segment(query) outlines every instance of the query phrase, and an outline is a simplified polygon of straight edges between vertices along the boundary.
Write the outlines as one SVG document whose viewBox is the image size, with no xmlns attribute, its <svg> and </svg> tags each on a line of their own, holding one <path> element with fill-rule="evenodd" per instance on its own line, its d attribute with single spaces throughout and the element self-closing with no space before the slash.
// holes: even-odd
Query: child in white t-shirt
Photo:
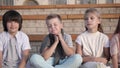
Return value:
<svg viewBox="0 0 120 68">
<path fill-rule="evenodd" d="M 100 20 L 100 14 L 96 9 L 92 8 L 88 9 L 87 9 L 84 16 L 85 24 L 86 31 L 80 34 L 77 38 L 75 42 L 76 42 L 77 46 L 77 53 L 82 55 L 83 57 L 83 66 L 82 64 L 81 68 L 95 68 L 99 67 L 102 68 L 106 68 L 106 64 L 109 58 L 109 40 L 107 36 L 108 35 L 106 35 L 102 33 L 103 31 L 101 27 Z"/>
<path fill-rule="evenodd" d="M 30 46 L 29 39 L 27 35 L 21 31 L 22 25 L 22 17 L 17 11 L 13 10 L 11 10 L 7 11 L 3 16 L 2 21 L 4 31 L 0 34 L 0 68 L 24 68 L 26 67 L 26 63 L 28 58 L 31 47 Z"/>
</svg>

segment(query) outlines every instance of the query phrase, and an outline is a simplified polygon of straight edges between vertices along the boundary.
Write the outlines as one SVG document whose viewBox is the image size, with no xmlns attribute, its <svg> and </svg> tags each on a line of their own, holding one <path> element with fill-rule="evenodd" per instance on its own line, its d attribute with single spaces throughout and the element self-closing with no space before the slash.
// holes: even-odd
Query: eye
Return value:
<svg viewBox="0 0 120 68">
<path fill-rule="evenodd" d="M 93 18 L 95 17 L 90 17 L 91 20 L 95 19 Z"/>
<path fill-rule="evenodd" d="M 54 26 L 58 26 L 59 25 L 55 23 Z"/>
</svg>

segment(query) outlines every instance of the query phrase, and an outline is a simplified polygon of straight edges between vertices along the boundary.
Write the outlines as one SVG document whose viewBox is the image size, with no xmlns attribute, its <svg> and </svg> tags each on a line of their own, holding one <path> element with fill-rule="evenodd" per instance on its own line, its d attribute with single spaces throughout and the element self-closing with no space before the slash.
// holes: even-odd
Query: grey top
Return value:
<svg viewBox="0 0 120 68">
<path fill-rule="evenodd" d="M 50 46 L 50 42 L 49 35 L 47 35 L 44 39 L 41 45 L 40 52 L 41 54 L 42 52 L 43 51 L 45 47 L 49 47 Z M 71 35 L 64 33 L 64 36 L 63 37 L 65 41 L 69 47 L 73 47 L 73 43 L 72 40 Z"/>
</svg>

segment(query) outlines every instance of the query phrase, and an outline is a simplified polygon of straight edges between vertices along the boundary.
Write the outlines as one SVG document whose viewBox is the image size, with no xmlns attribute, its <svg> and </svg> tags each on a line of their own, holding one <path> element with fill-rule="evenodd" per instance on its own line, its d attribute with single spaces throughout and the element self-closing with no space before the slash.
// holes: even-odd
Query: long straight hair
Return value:
<svg viewBox="0 0 120 68">
<path fill-rule="evenodd" d="M 101 20 L 100 14 L 97 9 L 93 8 L 90 8 L 86 10 L 84 16 L 84 20 L 85 18 L 86 17 L 88 13 L 96 13 L 96 14 L 99 20 L 100 18 Z M 98 26 L 97 30 L 103 33 L 103 30 L 101 24 L 98 24 Z M 87 26 L 86 28 L 85 26 L 86 30 L 88 30 Z"/>
</svg>

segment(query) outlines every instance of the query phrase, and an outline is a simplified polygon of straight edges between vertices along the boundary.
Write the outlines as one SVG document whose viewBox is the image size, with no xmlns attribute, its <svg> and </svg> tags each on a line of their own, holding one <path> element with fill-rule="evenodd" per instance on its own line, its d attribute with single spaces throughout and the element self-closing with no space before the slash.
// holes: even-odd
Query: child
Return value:
<svg viewBox="0 0 120 68">
<path fill-rule="evenodd" d="M 5 31 L 0 34 L 0 68 L 25 68 L 26 62 L 28 58 L 31 47 L 30 46 L 29 39 L 27 35 L 21 31 L 20 31 L 22 27 L 22 18 L 20 14 L 16 11 L 12 10 L 7 11 L 3 16 L 2 21 L 2 22 L 4 30 Z"/>
<path fill-rule="evenodd" d="M 114 33 L 114 35 L 111 40 L 110 45 L 110 51 L 112 58 L 112 60 L 113 68 L 120 68 L 120 16 L 119 19 L 117 27 Z"/>
<path fill-rule="evenodd" d="M 43 42 L 40 49 L 40 55 L 34 54 L 30 59 L 31 66 L 32 64 L 34 68 L 55 68 L 53 67 L 58 68 L 77 68 L 81 65 L 82 59 L 80 55 L 78 54 L 74 55 L 75 51 L 74 50 L 72 41 L 71 36 L 65 33 L 64 33 L 63 29 L 63 25 L 61 19 L 61 17 L 59 15 L 55 14 L 50 14 L 52 15 L 48 15 L 46 19 L 46 22 L 49 33 L 45 38 L 43 41 Z"/>
<path fill-rule="evenodd" d="M 82 64 L 81 68 L 95 68 L 99 67 L 102 68 L 106 68 L 105 64 L 107 63 L 108 59 L 107 57 L 109 56 L 109 50 L 108 52 L 109 43 L 108 45 L 109 41 L 108 37 L 104 34 L 101 32 L 103 32 L 100 24 L 100 14 L 96 9 L 92 8 L 89 9 L 87 9 L 84 16 L 85 24 L 86 31 L 81 34 L 77 37 L 76 41 L 75 41 L 77 45 L 77 49 L 76 49 L 78 54 L 82 54 L 83 58 L 83 66 Z"/>
</svg>

